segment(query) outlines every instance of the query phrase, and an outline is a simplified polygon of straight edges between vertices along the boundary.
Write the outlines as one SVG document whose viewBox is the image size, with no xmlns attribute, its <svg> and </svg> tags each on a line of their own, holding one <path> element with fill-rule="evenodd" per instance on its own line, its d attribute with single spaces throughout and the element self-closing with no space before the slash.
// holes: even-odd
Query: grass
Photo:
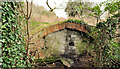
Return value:
<svg viewBox="0 0 120 69">
<path fill-rule="evenodd" d="M 46 24 L 42 24 L 44 25 L 38 25 L 40 26 L 36 27 L 30 31 L 31 36 L 32 35 L 39 31 L 41 29 L 45 27 L 46 26 L 48 25 Z"/>
<path fill-rule="evenodd" d="M 47 22 L 37 22 L 32 20 L 28 22 L 32 23 L 30 24 L 30 28 L 33 28 L 39 26 L 41 24 L 50 24 Z"/>
</svg>

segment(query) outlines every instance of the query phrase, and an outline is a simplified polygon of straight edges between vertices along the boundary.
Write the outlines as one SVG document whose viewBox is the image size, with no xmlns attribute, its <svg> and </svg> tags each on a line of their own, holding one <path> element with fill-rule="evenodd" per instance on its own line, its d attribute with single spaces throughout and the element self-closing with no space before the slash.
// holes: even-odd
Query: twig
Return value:
<svg viewBox="0 0 120 69">
<path fill-rule="evenodd" d="M 25 17 L 26 18 L 25 14 L 23 10 L 23 7 L 19 1 L 22 11 L 22 12 Z"/>
<path fill-rule="evenodd" d="M 31 7 L 30 14 L 28 18 L 29 19 L 31 15 L 32 12 L 32 8 L 33 0 L 31 2 Z"/>
<path fill-rule="evenodd" d="M 56 6 L 53 10 L 48 3 L 48 0 L 46 2 L 46 3 L 48 7 L 49 7 L 51 12 L 55 9 L 56 9 Z"/>
</svg>

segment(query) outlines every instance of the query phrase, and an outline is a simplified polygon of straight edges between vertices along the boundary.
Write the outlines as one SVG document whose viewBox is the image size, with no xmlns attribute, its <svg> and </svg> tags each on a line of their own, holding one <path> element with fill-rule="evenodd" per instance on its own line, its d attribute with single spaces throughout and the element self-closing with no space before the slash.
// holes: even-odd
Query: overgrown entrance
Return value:
<svg viewBox="0 0 120 69">
<path fill-rule="evenodd" d="M 78 63 L 82 63 L 76 58 L 82 58 L 81 55 L 85 55 L 87 54 L 87 50 L 89 50 L 88 46 L 92 44 L 93 43 L 89 43 L 93 41 L 92 37 L 90 37 L 84 32 L 73 29 L 71 29 L 65 28 L 67 29 L 60 30 L 53 33 L 46 35 L 44 41 L 45 39 L 45 49 L 46 47 L 45 51 L 45 55 L 46 54 L 48 55 L 47 58 L 61 58 L 65 60 L 69 63 L 70 66 L 74 66 L 81 65 Z"/>
</svg>

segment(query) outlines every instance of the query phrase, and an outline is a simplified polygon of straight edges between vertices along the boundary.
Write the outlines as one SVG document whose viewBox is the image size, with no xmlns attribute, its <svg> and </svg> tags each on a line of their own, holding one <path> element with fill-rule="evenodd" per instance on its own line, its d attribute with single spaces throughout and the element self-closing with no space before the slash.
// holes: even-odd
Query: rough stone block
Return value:
<svg viewBox="0 0 120 69">
<path fill-rule="evenodd" d="M 76 37 L 76 35 L 71 35 L 71 37 Z"/>
</svg>

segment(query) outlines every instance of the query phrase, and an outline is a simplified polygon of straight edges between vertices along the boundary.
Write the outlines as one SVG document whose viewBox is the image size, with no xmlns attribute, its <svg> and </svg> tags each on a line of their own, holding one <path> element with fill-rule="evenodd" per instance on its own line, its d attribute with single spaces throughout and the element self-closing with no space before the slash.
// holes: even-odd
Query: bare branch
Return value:
<svg viewBox="0 0 120 69">
<path fill-rule="evenodd" d="M 26 18 L 25 14 L 23 10 L 23 7 L 19 1 L 22 11 L 22 12 L 25 17 Z"/>
<path fill-rule="evenodd" d="M 51 12 L 55 9 L 56 9 L 56 6 L 53 10 L 48 3 L 48 0 L 46 2 L 46 3 L 48 7 L 49 7 Z"/>
<path fill-rule="evenodd" d="M 32 8 L 33 0 L 31 1 L 31 5 L 30 14 L 28 18 L 29 20 L 30 17 L 32 12 Z"/>
</svg>

